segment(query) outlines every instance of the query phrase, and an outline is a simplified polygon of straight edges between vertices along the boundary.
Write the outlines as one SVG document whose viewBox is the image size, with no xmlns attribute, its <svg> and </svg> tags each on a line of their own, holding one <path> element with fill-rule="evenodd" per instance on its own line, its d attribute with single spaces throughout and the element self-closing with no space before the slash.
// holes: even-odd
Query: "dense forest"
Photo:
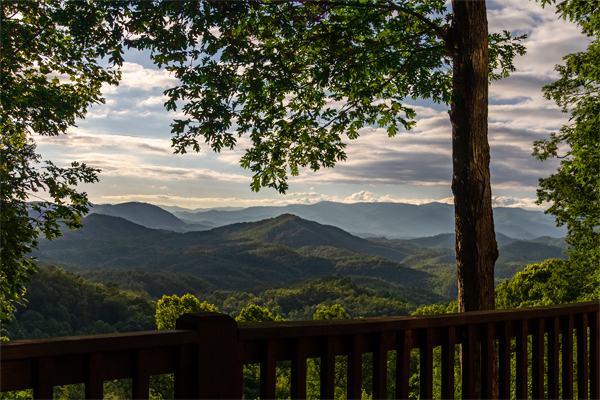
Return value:
<svg viewBox="0 0 600 400">
<path fill-rule="evenodd" d="M 157 297 L 151 297 L 144 291 L 134 292 L 122 289 L 115 283 L 93 283 L 73 273 L 54 267 L 43 267 L 27 286 L 29 293 L 29 302 L 26 307 L 18 307 L 15 321 L 6 327 L 8 337 L 12 339 L 34 338 L 156 329 L 155 317 Z M 374 279 L 367 279 L 357 283 L 350 277 L 331 275 L 282 288 L 251 292 L 223 291 L 195 292 L 198 299 L 217 306 L 221 311 L 237 317 L 242 309 L 252 304 L 266 308 L 288 320 L 310 320 L 318 308 L 338 304 L 344 307 L 351 317 L 360 317 L 408 315 L 416 309 L 415 299 L 420 299 L 419 304 L 428 304 L 450 300 L 449 298 L 425 291 L 405 288 Z M 187 276 L 176 277 L 168 273 L 152 272 L 147 276 L 138 271 L 142 280 L 159 282 L 153 288 L 166 281 L 170 285 L 178 285 L 176 278 L 185 281 Z M 173 295 L 184 296 L 183 289 L 179 288 Z"/>
</svg>

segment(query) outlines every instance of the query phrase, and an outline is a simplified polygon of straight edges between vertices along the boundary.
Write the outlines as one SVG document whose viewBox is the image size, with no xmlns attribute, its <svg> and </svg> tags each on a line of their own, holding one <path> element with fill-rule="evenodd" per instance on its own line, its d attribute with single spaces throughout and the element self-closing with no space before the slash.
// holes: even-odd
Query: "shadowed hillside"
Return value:
<svg viewBox="0 0 600 400">
<path fill-rule="evenodd" d="M 83 219 L 84 227 L 76 231 L 65 231 L 65 237 L 55 241 L 41 241 L 37 255 L 46 265 L 54 263 L 65 267 L 106 268 L 131 268 L 191 274 L 205 280 L 207 284 L 219 289 L 234 290 L 244 290 L 258 286 L 273 285 L 332 274 L 353 275 L 379 278 L 407 286 L 428 287 L 426 272 L 414 270 L 388 258 L 403 259 L 405 254 L 394 249 L 379 246 L 330 226 L 325 226 L 289 215 L 255 223 L 236 224 L 207 231 L 182 233 L 145 228 L 120 218 L 97 214 L 93 214 Z"/>
<path fill-rule="evenodd" d="M 139 225 L 155 229 L 164 229 L 178 232 L 197 231 L 209 229 L 213 226 L 204 225 L 197 223 L 186 223 L 171 213 L 157 206 L 147 203 L 131 202 L 112 205 L 105 204 L 101 205 L 93 205 L 89 214 L 101 214 L 124 218 Z"/>
</svg>

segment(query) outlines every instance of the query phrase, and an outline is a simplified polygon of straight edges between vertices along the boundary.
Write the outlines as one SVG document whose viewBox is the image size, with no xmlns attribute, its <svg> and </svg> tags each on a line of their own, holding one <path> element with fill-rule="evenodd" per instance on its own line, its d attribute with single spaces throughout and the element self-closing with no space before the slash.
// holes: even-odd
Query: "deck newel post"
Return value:
<svg viewBox="0 0 600 400">
<path fill-rule="evenodd" d="M 243 382 L 242 367 L 238 362 L 237 322 L 228 315 L 215 313 L 196 313 L 194 314 L 185 314 L 178 318 L 176 324 L 176 329 L 198 330 L 198 338 L 197 353 L 195 357 L 197 361 L 197 374 L 194 376 L 195 380 L 191 382 L 181 382 L 182 385 L 194 385 L 190 392 L 195 394 L 194 398 L 203 399 L 233 399 L 242 397 L 242 386 Z"/>
</svg>

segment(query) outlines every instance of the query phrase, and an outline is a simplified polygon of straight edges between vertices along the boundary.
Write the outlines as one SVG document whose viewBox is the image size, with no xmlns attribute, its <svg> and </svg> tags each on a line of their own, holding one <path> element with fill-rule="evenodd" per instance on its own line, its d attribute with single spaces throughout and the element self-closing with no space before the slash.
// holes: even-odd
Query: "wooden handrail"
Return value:
<svg viewBox="0 0 600 400">
<path fill-rule="evenodd" d="M 373 398 L 385 398 L 387 394 L 387 353 L 397 351 L 394 398 L 408 398 L 411 349 L 419 349 L 420 377 L 420 396 L 429 399 L 433 394 L 433 349 L 441 345 L 441 396 L 446 399 L 454 397 L 455 345 L 463 344 L 462 385 L 463 398 L 476 395 L 474 375 L 481 375 L 481 397 L 489 397 L 497 370 L 500 398 L 516 397 L 553 398 L 573 396 L 575 378 L 578 398 L 598 398 L 600 394 L 599 381 L 599 302 L 589 302 L 553 306 L 426 316 L 371 318 L 348 320 L 240 323 L 223 314 L 186 314 L 178 319 L 176 330 L 142 332 L 15 341 L 0 344 L 0 391 L 34 388 L 35 398 L 51 398 L 53 386 L 84 382 L 87 398 L 102 398 L 103 380 L 132 378 L 134 398 L 149 398 L 149 376 L 167 373 L 175 374 L 175 395 L 179 398 L 241 398 L 243 390 L 243 368 L 245 364 L 260 363 L 260 398 L 275 398 L 277 362 L 288 361 L 291 366 L 291 398 L 306 398 L 307 358 L 321 358 L 321 398 L 333 398 L 336 356 L 345 355 L 347 360 L 347 398 L 360 398 L 363 369 L 362 360 L 363 353 L 372 353 Z M 511 381 L 511 359 L 516 360 L 517 376 Z M 474 354 L 477 347 L 481 348 L 483 362 L 477 364 Z M 544 380 L 548 390 L 544 394 Z"/>
<path fill-rule="evenodd" d="M 515 321 L 532 318 L 558 317 L 578 313 L 593 312 L 598 310 L 599 302 L 587 302 L 504 310 L 493 310 L 462 313 L 429 315 L 406 317 L 377 317 L 341 320 L 296 321 L 274 322 L 247 322 L 238 324 L 239 340 L 258 340 L 280 338 L 305 337 L 340 334 L 340 330 L 346 333 L 367 333 L 400 330 L 412 330 L 487 323 Z"/>
<path fill-rule="evenodd" d="M 87 353 L 92 349 L 99 352 L 106 352 L 132 349 L 137 348 L 148 348 L 198 343 L 198 333 L 190 330 L 166 330 L 164 331 L 150 331 L 73 336 L 43 339 L 17 340 L 0 344 L 2 361 L 14 360 L 28 358 L 34 358 Z"/>
</svg>

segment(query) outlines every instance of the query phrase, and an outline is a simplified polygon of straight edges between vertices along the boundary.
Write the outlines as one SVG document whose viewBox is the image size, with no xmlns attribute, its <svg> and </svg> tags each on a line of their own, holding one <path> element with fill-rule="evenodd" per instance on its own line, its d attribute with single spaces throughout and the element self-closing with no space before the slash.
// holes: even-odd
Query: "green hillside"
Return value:
<svg viewBox="0 0 600 400">
<path fill-rule="evenodd" d="M 361 238 L 354 236 L 343 230 L 334 226 L 324 225 L 300 218 L 290 214 L 284 214 L 277 217 L 251 223 L 242 223 L 214 229 L 214 232 L 232 239 L 248 239 L 284 245 L 296 249 L 307 247 L 330 247 L 346 249 L 359 253 L 381 256 L 400 263 L 406 255 L 402 252 L 388 247 L 383 247 Z"/>
<path fill-rule="evenodd" d="M 429 274 L 409 268 L 391 259 L 404 259 L 405 254 L 393 248 L 377 245 L 336 228 L 319 224 L 288 215 L 254 223 L 236 224 L 202 232 L 179 233 L 145 228 L 120 218 L 93 214 L 84 219 L 84 228 L 74 232 L 65 232 L 65 237 L 52 242 L 41 241 L 37 255 L 45 264 L 57 264 L 71 269 L 76 267 L 93 268 L 119 268 L 138 269 L 150 271 L 157 270 L 180 274 L 185 273 L 204 279 L 207 284 L 222 290 L 247 290 L 255 287 L 274 286 L 332 274 L 365 276 L 385 279 L 404 286 L 428 287 Z"/>
<path fill-rule="evenodd" d="M 369 279 L 395 285 L 430 290 L 441 296 L 453 298 L 457 297 L 456 269 L 454 252 L 449 243 L 454 239 L 452 234 L 412 240 L 362 239 L 333 226 L 323 225 L 288 214 L 252 223 L 239 223 L 200 232 L 179 233 L 170 231 L 150 229 L 117 217 L 93 214 L 84 219 L 84 227 L 76 231 L 67 231 L 64 238 L 51 242 L 41 241 L 38 254 L 44 265 L 59 265 L 98 282 L 117 283 L 124 289 L 144 291 L 156 299 L 163 294 L 207 293 L 214 290 L 245 291 L 284 286 L 333 274 Z M 562 249 L 554 245 L 565 242 L 550 237 L 532 241 L 519 241 L 499 235 L 499 243 L 508 243 L 499 247 L 500 257 L 496 265 L 497 283 L 513 276 L 528 264 L 541 262 L 549 258 L 563 258 Z"/>
<path fill-rule="evenodd" d="M 449 299 L 424 289 L 410 288 L 373 278 L 330 275 L 296 284 L 250 292 L 236 291 L 215 291 L 196 277 L 159 271 L 148 272 L 139 270 L 80 270 L 83 274 L 106 283 L 94 283 L 77 274 L 54 267 L 42 267 L 27 286 L 29 304 L 25 307 L 18 307 L 14 321 L 6 327 L 6 334 L 11 340 L 19 339 L 134 331 L 155 329 L 155 319 L 156 303 L 148 297 L 151 291 L 156 294 L 155 298 L 175 294 L 182 296 L 187 288 L 199 299 L 217 305 L 221 311 L 236 317 L 241 310 L 251 304 L 260 305 L 290 320 L 312 319 L 314 312 L 323 305 L 341 304 L 352 317 L 408 315 L 419 306 L 448 301 Z M 170 291 L 176 285 L 182 285 L 174 294 Z M 137 288 L 136 292 L 129 291 L 124 288 Z"/>
<path fill-rule="evenodd" d="M 156 304 L 148 298 L 147 293 L 123 291 L 115 284 L 92 283 L 75 274 L 54 267 L 42 268 L 31 277 L 31 281 L 26 285 L 28 302 L 26 307 L 18 306 L 15 315 L 16 319 L 3 329 L 7 329 L 7 336 L 12 339 L 37 338 L 60 336 L 151 330 L 155 328 L 154 315 Z"/>
<path fill-rule="evenodd" d="M 90 211 L 91 214 L 101 214 L 123 218 L 142 226 L 154 229 L 164 229 L 179 232 L 207 230 L 212 227 L 195 223 L 187 223 L 176 217 L 176 216 L 160 207 L 151 204 L 138 202 L 128 202 L 114 205 L 105 204 L 93 205 Z"/>
</svg>

